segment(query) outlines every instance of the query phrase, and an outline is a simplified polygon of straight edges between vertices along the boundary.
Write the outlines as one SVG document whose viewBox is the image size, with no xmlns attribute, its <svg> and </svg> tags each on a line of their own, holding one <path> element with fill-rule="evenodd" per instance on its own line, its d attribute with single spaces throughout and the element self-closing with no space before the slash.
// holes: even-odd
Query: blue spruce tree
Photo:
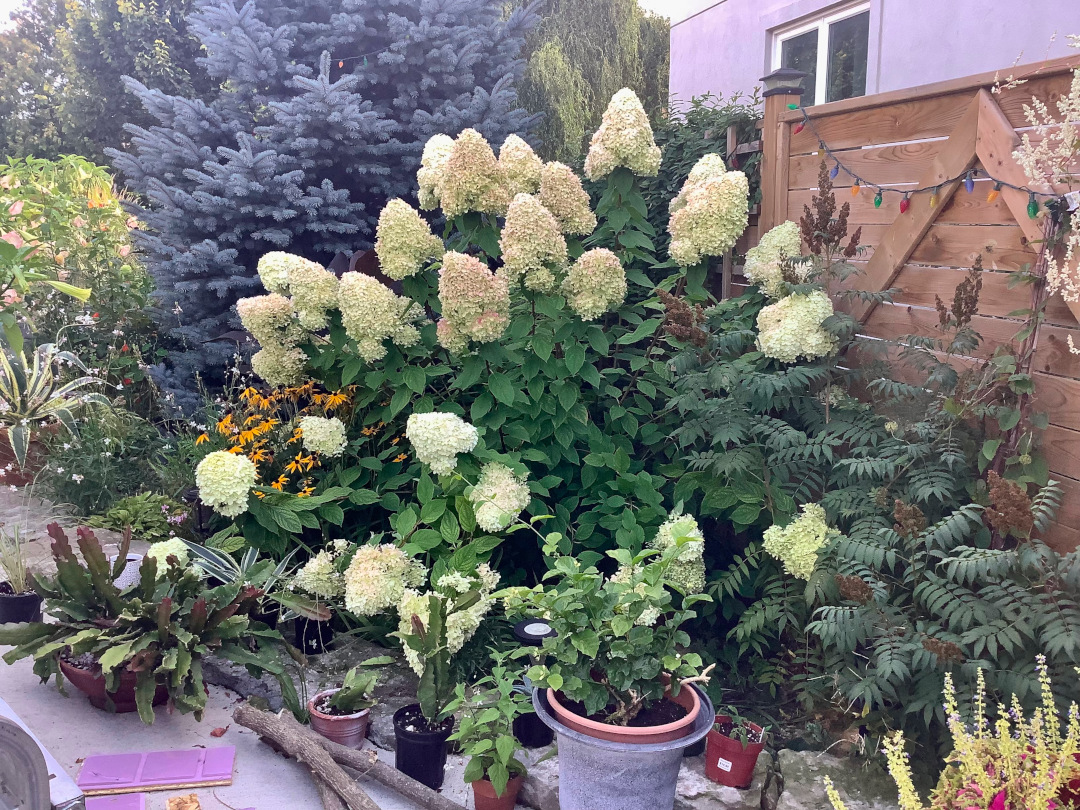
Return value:
<svg viewBox="0 0 1080 810">
<path fill-rule="evenodd" d="M 202 0 L 187 21 L 207 52 L 200 62 L 221 90 L 207 101 L 168 95 L 127 78 L 127 85 L 160 125 L 127 127 L 132 137 L 130 151 L 107 150 L 115 166 L 146 201 L 140 242 L 157 283 L 162 322 L 177 343 L 158 379 L 190 404 L 196 372 L 216 376 L 236 349 L 235 341 L 215 339 L 238 327 L 233 306 L 238 298 L 259 293 L 256 262 L 268 250 L 287 250 L 329 263 L 335 255 L 369 247 L 379 213 L 388 198 L 413 195 L 422 147 L 432 135 L 475 127 L 496 145 L 512 133 L 528 136 L 536 119 L 518 107 L 515 85 L 524 67 L 520 55 L 535 13 L 528 7 L 505 15 L 503 0 L 307 0 Z"/>
</svg>

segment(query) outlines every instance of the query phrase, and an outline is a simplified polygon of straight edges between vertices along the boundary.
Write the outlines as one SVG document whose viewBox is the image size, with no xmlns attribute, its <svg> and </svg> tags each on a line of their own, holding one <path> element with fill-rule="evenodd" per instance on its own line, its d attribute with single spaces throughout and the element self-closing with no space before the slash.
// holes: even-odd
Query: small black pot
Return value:
<svg viewBox="0 0 1080 810">
<path fill-rule="evenodd" d="M 542 722 L 535 712 L 531 712 L 517 716 L 513 722 L 513 734 L 523 746 L 531 749 L 544 747 L 552 743 L 554 739 L 554 731 Z"/>
<path fill-rule="evenodd" d="M 329 621 L 320 621 L 299 617 L 294 621 L 294 645 L 306 655 L 315 655 L 327 652 L 333 648 L 335 632 Z"/>
<path fill-rule="evenodd" d="M 686 747 L 683 751 L 683 757 L 687 758 L 699 756 L 705 754 L 706 744 L 706 739 L 702 738 L 698 742 Z"/>
<path fill-rule="evenodd" d="M 396 711 L 393 717 L 393 722 L 396 739 L 396 766 L 398 770 L 434 790 L 440 789 L 443 783 L 448 746 L 447 740 L 453 731 L 453 722 L 448 722 L 445 729 L 437 731 L 410 731 L 405 728 L 410 722 L 422 717 L 419 704 L 411 704 Z"/>
<path fill-rule="evenodd" d="M 0 583 L 0 624 L 7 623 L 15 623 L 38 622 L 42 621 L 42 597 L 35 592 L 15 594 L 8 582 Z"/>
<path fill-rule="evenodd" d="M 272 630 L 277 628 L 281 615 L 280 604 L 267 600 L 261 604 L 259 608 L 251 613 L 251 619 L 264 623 Z"/>
</svg>

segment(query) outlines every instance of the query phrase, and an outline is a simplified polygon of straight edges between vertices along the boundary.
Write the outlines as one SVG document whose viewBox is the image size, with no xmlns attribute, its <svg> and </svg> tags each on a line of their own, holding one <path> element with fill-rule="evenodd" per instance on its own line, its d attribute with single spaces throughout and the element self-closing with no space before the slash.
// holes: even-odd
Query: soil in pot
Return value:
<svg viewBox="0 0 1080 810">
<path fill-rule="evenodd" d="M 29 591 L 16 594 L 9 582 L 0 582 L 0 623 L 13 623 L 40 622 L 42 618 L 41 606 L 42 602 L 42 597 L 33 591 Z"/>
<path fill-rule="evenodd" d="M 61 655 L 58 660 L 61 671 L 68 681 L 87 696 L 93 706 L 108 711 L 110 698 L 116 713 L 128 713 L 138 711 L 135 696 L 137 674 L 125 670 L 121 673 L 117 690 L 112 693 L 106 693 L 105 678 L 97 664 L 91 656 L 68 657 Z M 163 685 L 158 685 L 152 703 L 155 707 L 168 701 L 168 689 Z"/>
<path fill-rule="evenodd" d="M 396 711 L 393 720 L 397 746 L 396 753 L 396 769 L 436 791 L 442 786 L 448 745 L 447 739 L 453 731 L 454 723 L 452 718 L 431 726 L 424 717 L 418 704 L 411 704 Z"/>
<path fill-rule="evenodd" d="M 709 779 L 725 786 L 743 789 L 750 787 L 756 762 L 765 745 L 765 734 L 762 728 L 753 723 L 745 722 L 747 741 L 745 746 L 730 716 L 716 715 L 716 724 L 706 737 L 706 750 L 705 773 Z"/>
<path fill-rule="evenodd" d="M 474 781 L 472 785 L 475 803 L 475 810 L 513 810 L 516 804 L 517 797 L 523 783 L 523 776 L 519 774 L 509 780 L 502 795 L 496 795 L 494 785 L 486 779 Z"/>
<path fill-rule="evenodd" d="M 597 715 L 587 716 L 584 707 L 571 701 L 549 689 L 547 693 L 547 699 L 556 718 L 569 728 L 595 738 L 616 742 L 647 744 L 675 741 L 689 734 L 700 709 L 700 702 L 696 691 L 685 687 L 676 695 L 670 695 L 640 711 L 626 726 L 609 724 L 605 722 L 611 711 L 610 707 Z"/>
<path fill-rule="evenodd" d="M 352 748 L 358 748 L 362 746 L 370 725 L 370 714 L 368 709 L 353 713 L 343 713 L 329 705 L 333 695 L 340 690 L 335 689 L 319 693 L 309 701 L 310 722 L 313 729 L 322 736 L 341 745 Z"/>
</svg>

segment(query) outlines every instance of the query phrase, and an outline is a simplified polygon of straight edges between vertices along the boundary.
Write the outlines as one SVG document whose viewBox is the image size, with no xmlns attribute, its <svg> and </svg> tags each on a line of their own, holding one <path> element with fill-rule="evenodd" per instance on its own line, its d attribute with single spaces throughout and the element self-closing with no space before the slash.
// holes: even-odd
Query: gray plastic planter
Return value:
<svg viewBox="0 0 1080 810">
<path fill-rule="evenodd" d="M 714 720 L 714 709 L 709 699 L 701 689 L 691 684 L 701 698 L 701 709 L 690 734 L 678 740 L 654 744 L 617 743 L 593 738 L 570 729 L 558 721 L 551 713 L 545 690 L 536 690 L 533 695 L 533 703 L 537 716 L 557 733 L 559 772 L 559 803 L 562 810 L 672 810 L 684 748 L 704 738 L 711 728 Z"/>
</svg>

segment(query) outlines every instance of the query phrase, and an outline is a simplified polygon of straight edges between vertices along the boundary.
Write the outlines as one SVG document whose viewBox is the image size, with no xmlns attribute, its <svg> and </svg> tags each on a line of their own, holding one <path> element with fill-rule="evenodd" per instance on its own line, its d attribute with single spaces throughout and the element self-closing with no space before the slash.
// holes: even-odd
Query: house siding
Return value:
<svg viewBox="0 0 1080 810">
<path fill-rule="evenodd" d="M 1016 60 L 1027 63 L 1070 54 L 1065 34 L 1080 33 L 1080 0 L 871 0 L 867 94 L 912 87 L 1006 67 Z M 670 86 L 674 106 L 706 93 L 725 96 L 737 91 L 749 94 L 771 67 L 772 31 L 817 14 L 851 4 L 817 0 L 725 0 L 672 26 Z"/>
</svg>

